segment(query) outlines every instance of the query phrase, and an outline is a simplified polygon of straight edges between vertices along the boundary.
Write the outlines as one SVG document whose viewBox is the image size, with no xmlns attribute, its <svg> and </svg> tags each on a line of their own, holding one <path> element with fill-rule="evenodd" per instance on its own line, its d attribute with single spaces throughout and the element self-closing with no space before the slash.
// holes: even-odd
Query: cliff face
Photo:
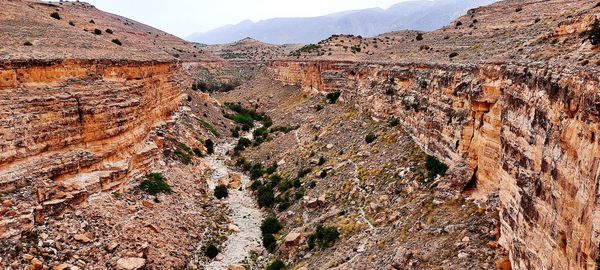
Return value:
<svg viewBox="0 0 600 270">
<path fill-rule="evenodd" d="M 181 87 L 189 84 L 180 73 L 180 64 L 126 61 L 86 61 L 64 60 L 60 61 L 26 62 L 5 62 L 0 65 L 0 164 L 0 193 L 4 195 L 18 192 L 29 192 L 34 195 L 22 199 L 20 204 L 13 206 L 16 215 L 5 215 L 0 221 L 0 238 L 11 237 L 32 226 L 34 217 L 32 213 L 35 204 L 35 219 L 40 220 L 46 215 L 58 214 L 69 205 L 81 203 L 91 194 L 120 188 L 130 179 L 144 173 L 159 151 L 160 143 L 151 132 L 153 127 L 166 120 L 177 107 L 182 94 Z"/>
<path fill-rule="evenodd" d="M 341 91 L 341 98 L 379 119 L 398 118 L 404 127 L 425 150 L 450 164 L 453 170 L 464 173 L 463 179 L 447 184 L 480 200 L 496 194 L 500 197 L 501 243 L 509 251 L 513 269 L 594 269 L 598 255 L 600 214 L 597 198 L 600 175 L 600 147 L 598 137 L 600 130 L 600 99 L 598 78 L 595 74 L 564 69 L 559 70 L 536 66 L 482 64 L 477 66 L 458 65 L 392 64 L 322 61 L 276 61 L 269 64 L 269 71 L 274 78 L 289 84 L 299 84 L 306 89 L 312 89 L 323 93 Z"/>
</svg>

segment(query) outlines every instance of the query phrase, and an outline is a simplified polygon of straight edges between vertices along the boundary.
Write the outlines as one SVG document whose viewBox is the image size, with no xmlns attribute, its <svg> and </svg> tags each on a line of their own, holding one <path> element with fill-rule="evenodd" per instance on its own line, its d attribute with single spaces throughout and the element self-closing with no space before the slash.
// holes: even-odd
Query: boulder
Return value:
<svg viewBox="0 0 600 270">
<path fill-rule="evenodd" d="M 142 258 L 130 257 L 126 258 L 122 258 L 117 261 L 117 268 L 119 269 L 128 270 L 132 270 L 141 269 L 146 264 L 146 260 Z"/>
</svg>

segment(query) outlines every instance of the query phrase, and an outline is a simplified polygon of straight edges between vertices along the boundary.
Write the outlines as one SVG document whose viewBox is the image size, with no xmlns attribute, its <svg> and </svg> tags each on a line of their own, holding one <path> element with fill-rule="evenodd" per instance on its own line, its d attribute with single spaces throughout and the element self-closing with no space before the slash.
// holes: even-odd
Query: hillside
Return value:
<svg viewBox="0 0 600 270">
<path fill-rule="evenodd" d="M 137 22 L 102 12 L 85 3 L 48 3 L 20 0 L 5 0 L 0 15 L 0 269 L 214 269 L 218 270 L 283 269 L 384 269 L 391 270 L 452 269 L 526 270 L 533 269 L 596 269 L 600 260 L 600 207 L 598 203 L 600 168 L 600 4 L 586 0 L 506 0 L 466 11 L 445 26 L 429 32 L 406 30 L 382 33 L 372 37 L 336 34 L 307 45 L 276 45 L 249 38 L 221 45 L 192 44 Z"/>
<path fill-rule="evenodd" d="M 384 10 L 379 8 L 342 12 L 318 17 L 306 18 L 277 18 L 257 22 L 245 21 L 235 25 L 226 26 L 203 33 L 195 33 L 185 39 L 206 44 L 218 44 L 235 42 L 246 37 L 250 37 L 263 42 L 275 44 L 300 44 L 315 43 L 334 34 L 347 34 L 360 35 L 368 37 L 375 36 L 387 32 L 409 29 L 413 30 L 430 31 L 446 25 L 469 9 L 494 2 L 494 0 L 463 1 L 455 0 L 437 0 L 433 1 L 414 1 L 402 2 Z"/>
</svg>

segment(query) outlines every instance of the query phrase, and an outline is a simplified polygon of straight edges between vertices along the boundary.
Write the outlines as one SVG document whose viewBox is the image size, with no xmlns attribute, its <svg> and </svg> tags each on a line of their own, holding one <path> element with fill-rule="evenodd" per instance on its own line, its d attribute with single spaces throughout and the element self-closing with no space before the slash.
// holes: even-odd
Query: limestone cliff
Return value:
<svg viewBox="0 0 600 270">
<path fill-rule="evenodd" d="M 597 135 L 600 131 L 599 82 L 595 75 L 583 72 L 555 71 L 536 66 L 498 65 L 464 66 L 456 65 L 402 65 L 350 62 L 315 61 L 311 62 L 281 62 L 270 64 L 270 72 L 279 80 L 324 92 L 341 91 L 343 100 L 379 119 L 398 118 L 405 128 L 424 149 L 451 164 L 455 169 L 469 172 L 463 182 L 451 183 L 456 188 L 480 198 L 497 193 L 501 198 L 502 244 L 510 251 L 514 269 L 592 269 L 598 256 L 598 225 L 597 186 L 600 179 L 600 147 Z"/>
</svg>

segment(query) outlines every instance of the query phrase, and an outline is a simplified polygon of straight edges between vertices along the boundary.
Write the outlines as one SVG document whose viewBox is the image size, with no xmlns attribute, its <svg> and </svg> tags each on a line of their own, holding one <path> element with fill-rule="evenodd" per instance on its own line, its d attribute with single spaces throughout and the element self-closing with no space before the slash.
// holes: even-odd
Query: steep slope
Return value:
<svg viewBox="0 0 600 270">
<path fill-rule="evenodd" d="M 216 44 L 229 43 L 239 40 L 248 36 L 264 42 L 276 44 L 299 44 L 314 43 L 333 34 L 350 34 L 368 36 L 373 36 L 387 32 L 407 29 L 429 31 L 443 26 L 469 9 L 494 2 L 494 0 L 460 1 L 454 0 L 437 0 L 435 1 L 412 1 L 399 3 L 386 10 L 377 8 L 337 13 L 319 17 L 307 18 L 279 18 L 266 20 L 254 23 L 250 21 L 245 21 L 235 25 L 227 26 L 206 32 L 191 35 L 187 39 L 192 41 L 209 44 Z"/>
<path fill-rule="evenodd" d="M 597 135 L 600 131 L 600 84 L 599 79 L 600 47 L 589 40 L 595 21 L 599 20 L 600 6 L 592 1 L 571 0 L 533 1 L 505 1 L 472 10 L 442 29 L 425 33 L 410 31 L 389 33 L 373 38 L 350 36 L 334 36 L 317 44 L 304 47 L 285 58 L 268 62 L 268 76 L 286 84 L 301 86 L 304 96 L 335 94 L 339 92 L 341 102 L 378 121 L 395 119 L 423 150 L 450 165 L 450 172 L 433 187 L 483 202 L 495 198 L 499 198 L 500 244 L 508 251 L 512 269 L 595 269 L 599 255 L 597 188 L 600 181 L 600 143 Z M 253 153 L 263 153 L 250 158 L 266 163 L 265 158 L 297 155 L 281 143 L 260 145 Z M 332 254 L 311 252 L 301 245 L 303 259 L 312 266 L 330 262 Z M 260 108 L 276 95 L 263 96 L 255 89 L 254 95 L 235 99 Z M 329 222 L 336 220 L 324 214 L 316 217 L 305 214 L 302 220 L 311 230 L 321 217 Z M 311 118 L 317 131 L 332 120 Z M 333 187 L 326 182 L 317 182 L 317 188 Z M 403 256 L 389 264 L 403 266 Z M 296 244 L 280 241 L 282 249 Z M 291 262 L 298 263 L 298 257 L 284 257 Z M 314 140 L 327 133 L 316 133 Z M 346 132 L 341 130 L 334 134 L 341 136 Z"/>
</svg>

